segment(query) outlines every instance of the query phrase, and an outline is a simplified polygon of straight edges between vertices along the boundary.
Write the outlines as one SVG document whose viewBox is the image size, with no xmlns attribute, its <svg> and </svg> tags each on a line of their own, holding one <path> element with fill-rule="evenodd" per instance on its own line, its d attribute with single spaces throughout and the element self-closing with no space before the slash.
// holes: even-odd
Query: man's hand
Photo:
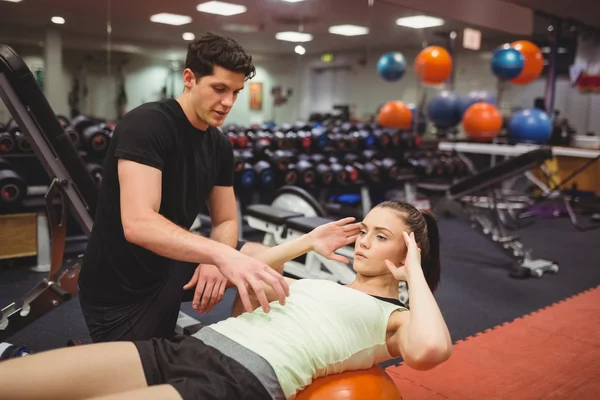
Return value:
<svg viewBox="0 0 600 400">
<path fill-rule="evenodd" d="M 249 295 L 249 290 L 252 290 L 265 312 L 269 312 L 270 308 L 263 285 L 263 283 L 271 287 L 276 294 L 281 305 L 285 305 L 286 297 L 289 296 L 289 286 L 282 275 L 263 262 L 243 254 L 233 249 L 231 249 L 224 254 L 220 254 L 219 259 L 215 263 L 223 275 L 238 288 L 238 293 L 247 312 L 252 312 L 253 310 Z"/>
<path fill-rule="evenodd" d="M 184 287 L 185 291 L 191 289 L 196 286 L 195 292 L 191 306 L 201 314 L 210 312 L 215 305 L 220 302 L 224 294 L 226 287 L 228 281 L 216 266 L 208 264 L 200 264 L 196 269 L 193 277 Z"/>
<path fill-rule="evenodd" d="M 331 222 L 320 226 L 311 231 L 308 235 L 311 239 L 313 250 L 317 253 L 326 258 L 348 264 L 349 260 L 341 255 L 335 254 L 335 250 L 355 242 L 360 231 L 360 223 L 350 224 L 356 219 L 352 217 L 348 217 L 343 219 Z"/>
</svg>

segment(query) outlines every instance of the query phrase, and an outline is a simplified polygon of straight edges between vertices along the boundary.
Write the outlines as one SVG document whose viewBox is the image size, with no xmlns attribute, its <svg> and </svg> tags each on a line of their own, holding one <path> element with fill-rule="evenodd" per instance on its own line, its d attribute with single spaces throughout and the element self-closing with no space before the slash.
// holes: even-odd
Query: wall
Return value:
<svg viewBox="0 0 600 400">
<path fill-rule="evenodd" d="M 124 62 L 123 71 L 125 78 L 125 87 L 128 99 L 126 112 L 146 102 L 159 100 L 166 85 L 168 95 L 174 94 L 176 98 L 183 90 L 181 75 L 181 62 L 176 66 L 170 61 L 136 55 L 117 53 L 112 54 L 111 71 L 108 70 L 105 54 L 100 52 L 89 52 L 70 50 L 63 50 L 63 71 L 59 84 L 64 87 L 64 94 L 50 101 L 55 113 L 70 116 L 68 97 L 75 75 L 84 77 L 80 84 L 87 86 L 88 95 L 80 98 L 80 109 L 82 113 L 102 118 L 113 119 L 117 117 L 116 99 L 119 85 L 119 65 Z M 263 86 L 263 107 L 261 111 L 250 111 L 249 96 L 249 83 L 241 93 L 226 122 L 239 124 L 262 123 L 273 119 L 279 124 L 295 120 L 298 116 L 296 104 L 299 100 L 298 93 L 294 93 L 287 104 L 274 108 L 271 94 L 271 87 L 278 85 L 295 88 L 298 84 L 297 63 L 295 58 L 288 59 L 257 57 L 255 64 L 257 68 L 256 76 L 250 82 L 261 82 Z M 43 47 L 14 47 L 32 71 L 45 66 Z M 6 123 L 11 117 L 4 104 L 0 103 L 0 122 Z M 85 65 L 85 74 L 81 71 Z"/>
</svg>

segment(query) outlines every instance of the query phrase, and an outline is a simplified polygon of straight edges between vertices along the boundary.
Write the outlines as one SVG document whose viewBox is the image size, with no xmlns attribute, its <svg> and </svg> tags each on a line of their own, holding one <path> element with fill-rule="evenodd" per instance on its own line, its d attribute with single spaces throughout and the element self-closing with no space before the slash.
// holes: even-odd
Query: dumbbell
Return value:
<svg viewBox="0 0 600 400">
<path fill-rule="evenodd" d="M 391 143 L 391 135 L 389 131 L 387 130 L 380 129 L 376 129 L 373 133 L 376 139 L 376 144 L 378 148 L 382 149 L 386 149 L 390 147 Z"/>
<path fill-rule="evenodd" d="M 64 129 L 65 133 L 69 139 L 73 144 L 76 147 L 80 147 L 81 143 L 80 136 L 78 132 L 72 127 L 67 125 Z"/>
<path fill-rule="evenodd" d="M 11 134 L 14 139 L 14 142 L 18 150 L 24 153 L 28 153 L 32 151 L 31 145 L 29 141 L 23 133 L 15 120 L 11 120 L 7 126 L 7 131 Z"/>
<path fill-rule="evenodd" d="M 90 127 L 98 124 L 100 121 L 95 120 L 87 116 L 83 115 L 78 115 L 71 120 L 71 124 L 70 124 L 81 136 L 85 130 Z"/>
<path fill-rule="evenodd" d="M 104 167 L 99 164 L 95 163 L 86 163 L 86 166 L 88 170 L 98 185 L 100 185 L 102 181 L 103 173 L 103 168 Z"/>
<path fill-rule="evenodd" d="M 345 186 L 357 183 L 359 176 L 359 172 L 354 166 L 350 165 L 343 165 L 338 158 L 334 157 L 330 157 L 325 161 L 328 162 L 332 172 L 334 175 L 334 180 L 337 185 Z"/>
<path fill-rule="evenodd" d="M 10 153 L 14 150 L 15 146 L 15 141 L 13 137 L 9 132 L 5 131 L 1 128 L 0 129 L 0 154 L 5 154 Z"/>
<path fill-rule="evenodd" d="M 298 175 L 298 184 L 304 186 L 308 187 L 322 183 L 318 181 L 318 174 L 316 169 L 310 161 L 299 159 L 296 164 L 289 167 L 296 170 Z"/>
<path fill-rule="evenodd" d="M 23 178 L 16 172 L 11 164 L 4 159 L 0 158 L 0 208 L 13 206 L 20 203 L 26 196 L 27 192 L 27 186 Z"/>
<path fill-rule="evenodd" d="M 328 133 L 327 129 L 321 127 L 319 128 L 313 128 L 311 131 L 312 140 L 312 144 L 313 150 L 318 151 L 324 151 L 329 145 L 329 140 Z"/>
<path fill-rule="evenodd" d="M 351 165 L 357 169 L 359 174 L 359 180 L 370 183 L 377 183 L 381 182 L 381 169 L 371 161 L 367 160 L 361 161 L 360 157 L 356 154 L 352 153 L 347 153 L 344 157 L 344 161 L 347 165 Z"/>
<path fill-rule="evenodd" d="M 317 153 L 312 155 L 306 154 L 302 154 L 298 156 L 299 162 L 306 163 L 310 164 L 313 169 L 315 173 L 314 185 L 321 188 L 330 186 L 333 182 L 334 176 L 330 166 L 325 163 L 325 156 Z"/>
<path fill-rule="evenodd" d="M 87 150 L 94 154 L 99 155 L 103 155 L 106 151 L 109 145 L 110 134 L 113 132 L 110 129 L 105 123 L 89 126 L 83 130 L 83 133 L 81 133 L 81 139 L 86 150 Z"/>
</svg>

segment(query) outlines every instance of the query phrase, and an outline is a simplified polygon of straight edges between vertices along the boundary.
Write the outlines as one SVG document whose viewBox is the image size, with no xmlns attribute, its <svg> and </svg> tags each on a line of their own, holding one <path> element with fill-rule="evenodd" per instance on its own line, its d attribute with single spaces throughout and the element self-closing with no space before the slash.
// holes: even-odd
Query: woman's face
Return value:
<svg viewBox="0 0 600 400">
<path fill-rule="evenodd" d="M 399 213 L 391 209 L 376 207 L 370 211 L 361 224 L 361 229 L 358 238 L 355 243 L 355 252 L 353 266 L 355 272 L 371 277 L 387 274 L 391 274 L 385 263 L 385 259 L 389 260 L 397 266 L 401 266 L 404 262 L 406 251 L 406 246 L 401 233 L 407 229 Z"/>
</svg>

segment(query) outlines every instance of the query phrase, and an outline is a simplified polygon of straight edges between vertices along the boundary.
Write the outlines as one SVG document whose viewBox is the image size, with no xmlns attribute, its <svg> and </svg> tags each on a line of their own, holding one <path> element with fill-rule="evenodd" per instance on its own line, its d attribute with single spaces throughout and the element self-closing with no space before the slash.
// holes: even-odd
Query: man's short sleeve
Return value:
<svg viewBox="0 0 600 400">
<path fill-rule="evenodd" d="M 151 110 L 138 110 L 128 115 L 116 125 L 114 134 L 118 139 L 117 145 L 115 151 L 115 157 L 130 160 L 162 170 L 164 166 L 169 152 L 172 147 L 172 136 L 167 128 L 168 124 L 166 120 L 166 116 L 159 111 L 150 109 Z"/>
<path fill-rule="evenodd" d="M 216 186 L 233 186 L 234 178 L 234 165 L 233 148 L 231 143 L 225 135 L 218 131 L 221 145 L 221 157 L 220 164 L 218 172 L 218 177 L 215 183 Z"/>
</svg>

